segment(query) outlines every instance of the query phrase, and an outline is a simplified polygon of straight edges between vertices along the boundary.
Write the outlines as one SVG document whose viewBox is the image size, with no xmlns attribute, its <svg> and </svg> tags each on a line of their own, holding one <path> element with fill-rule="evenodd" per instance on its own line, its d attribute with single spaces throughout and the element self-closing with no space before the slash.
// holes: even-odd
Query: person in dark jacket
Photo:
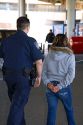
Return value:
<svg viewBox="0 0 83 125">
<path fill-rule="evenodd" d="M 53 32 L 52 33 L 52 29 L 50 29 L 48 34 L 46 36 L 46 40 L 44 41 L 48 42 L 48 50 L 49 48 L 51 43 L 52 43 L 55 36 Z"/>
<path fill-rule="evenodd" d="M 30 80 L 30 71 L 31 71 L 33 67 L 33 63 L 37 64 L 36 65 L 37 71 L 37 77 L 34 84 L 34 87 L 38 87 L 40 86 L 41 78 L 42 66 L 42 62 L 43 56 L 40 51 L 36 46 L 34 43 L 36 43 L 36 40 L 33 38 L 28 36 L 27 33 L 29 32 L 30 22 L 28 18 L 23 16 L 17 19 L 17 30 L 15 34 L 10 36 L 2 41 L 1 40 L 0 53 L 0 57 L 4 59 L 3 70 L 3 77 L 7 84 L 8 90 L 8 95 L 11 102 L 10 109 L 7 122 L 7 125 L 26 125 L 26 123 L 24 117 L 24 108 L 28 101 L 29 95 L 31 89 Z"/>
</svg>

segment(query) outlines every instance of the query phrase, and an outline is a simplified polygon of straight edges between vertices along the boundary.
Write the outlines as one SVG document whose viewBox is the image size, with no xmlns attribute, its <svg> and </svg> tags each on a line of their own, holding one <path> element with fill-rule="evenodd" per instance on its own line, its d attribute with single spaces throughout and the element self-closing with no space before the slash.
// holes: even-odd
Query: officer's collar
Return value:
<svg viewBox="0 0 83 125">
<path fill-rule="evenodd" d="M 24 31 L 20 30 L 17 30 L 17 33 L 22 34 L 23 36 L 23 34 L 27 36 L 27 35 Z"/>
</svg>

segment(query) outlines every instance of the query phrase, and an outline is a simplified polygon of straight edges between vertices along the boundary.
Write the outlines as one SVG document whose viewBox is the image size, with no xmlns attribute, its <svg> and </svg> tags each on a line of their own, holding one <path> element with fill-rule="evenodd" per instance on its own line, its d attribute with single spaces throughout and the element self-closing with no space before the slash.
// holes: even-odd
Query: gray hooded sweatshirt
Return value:
<svg viewBox="0 0 83 125">
<path fill-rule="evenodd" d="M 54 50 L 49 51 L 48 55 L 45 57 L 43 66 L 42 75 L 42 79 L 43 83 L 47 86 L 47 84 L 51 82 L 52 81 L 59 81 L 58 87 L 61 89 L 66 87 L 72 83 L 75 76 L 75 58 L 74 54 L 70 52 L 70 53 L 62 51 L 62 50 L 66 50 L 69 51 L 70 49 L 66 47 L 62 47 L 64 48 L 60 51 L 52 51 Z"/>
</svg>

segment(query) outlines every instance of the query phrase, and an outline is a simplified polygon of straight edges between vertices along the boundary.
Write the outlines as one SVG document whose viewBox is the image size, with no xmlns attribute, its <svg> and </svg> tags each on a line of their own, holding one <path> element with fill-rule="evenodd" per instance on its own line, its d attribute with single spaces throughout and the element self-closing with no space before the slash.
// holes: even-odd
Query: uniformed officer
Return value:
<svg viewBox="0 0 83 125">
<path fill-rule="evenodd" d="M 2 43 L 0 49 L 0 57 L 4 59 L 3 70 L 3 76 L 5 81 L 6 81 L 8 89 L 8 95 L 10 99 L 11 102 L 10 109 L 7 122 L 7 125 L 26 125 L 24 117 L 24 109 L 25 105 L 28 101 L 29 94 L 31 89 L 30 82 L 30 77 L 29 75 L 31 70 L 33 66 L 33 62 L 37 63 L 36 64 L 37 70 L 37 77 L 35 82 L 34 87 L 39 87 L 41 81 L 42 63 L 43 56 L 40 51 L 36 46 L 34 43 L 37 41 L 33 38 L 28 36 L 27 33 L 29 32 L 30 22 L 28 18 L 22 16 L 17 19 L 17 30 L 15 34 L 10 36 L 2 41 Z"/>
</svg>

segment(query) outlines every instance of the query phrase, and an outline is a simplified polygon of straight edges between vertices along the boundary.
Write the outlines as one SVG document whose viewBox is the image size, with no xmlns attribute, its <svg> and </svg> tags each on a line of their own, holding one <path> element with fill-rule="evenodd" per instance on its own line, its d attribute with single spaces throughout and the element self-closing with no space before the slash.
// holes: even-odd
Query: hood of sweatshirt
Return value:
<svg viewBox="0 0 83 125">
<path fill-rule="evenodd" d="M 59 50 L 61 51 L 58 51 L 50 50 L 48 56 L 50 58 L 53 60 L 57 60 L 58 61 L 63 59 L 67 56 L 68 58 L 68 54 L 70 57 L 71 52 L 70 54 L 66 52 Z M 67 49 L 65 47 L 62 49 Z"/>
</svg>

